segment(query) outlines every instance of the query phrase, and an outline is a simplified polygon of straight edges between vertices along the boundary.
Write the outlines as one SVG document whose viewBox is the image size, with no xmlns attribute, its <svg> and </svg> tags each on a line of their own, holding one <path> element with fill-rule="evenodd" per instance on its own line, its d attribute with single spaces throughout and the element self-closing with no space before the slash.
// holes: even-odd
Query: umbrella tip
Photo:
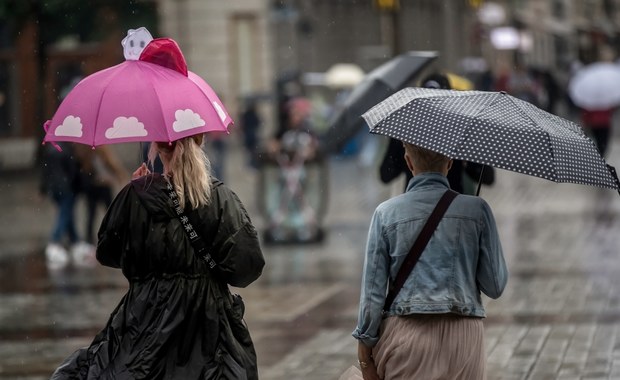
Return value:
<svg viewBox="0 0 620 380">
<path fill-rule="evenodd" d="M 608 164 L 606 164 L 607 167 L 614 180 L 616 185 L 616 190 L 617 188 L 619 195 L 620 193 L 620 180 L 618 177 L 615 167 Z"/>
</svg>

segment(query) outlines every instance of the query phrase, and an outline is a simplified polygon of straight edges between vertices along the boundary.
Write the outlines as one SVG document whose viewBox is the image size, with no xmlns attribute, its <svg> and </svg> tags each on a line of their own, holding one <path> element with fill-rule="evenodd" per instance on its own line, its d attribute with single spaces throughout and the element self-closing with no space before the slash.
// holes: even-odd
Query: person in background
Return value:
<svg viewBox="0 0 620 380">
<path fill-rule="evenodd" d="M 74 155 L 74 143 L 58 143 L 60 150 L 51 144 L 46 144 L 43 148 L 41 159 L 42 164 L 39 190 L 42 195 L 52 200 L 56 207 L 56 216 L 49 241 L 45 249 L 45 255 L 48 267 L 52 269 L 58 269 L 67 265 L 70 261 L 70 253 L 75 255 L 84 250 L 76 229 L 74 213 L 75 204 L 79 183 L 79 164 Z M 66 247 L 68 243 L 70 250 L 69 252 Z"/>
<path fill-rule="evenodd" d="M 586 130 L 592 137 L 599 151 L 604 158 L 607 153 L 612 127 L 612 121 L 615 108 L 608 108 L 610 109 L 591 110 L 581 109 L 581 118 L 583 125 Z"/>
<path fill-rule="evenodd" d="M 528 70 L 522 63 L 517 60 L 513 69 L 510 73 L 506 85 L 506 92 L 515 97 L 538 106 L 539 104 L 537 96 L 538 91 L 537 84 Z"/>
<path fill-rule="evenodd" d="M 307 159 L 313 158 L 316 152 L 318 141 L 313 127 L 310 123 L 310 118 L 312 110 L 312 105 L 310 101 L 304 97 L 292 97 L 286 104 L 286 121 L 284 126 L 278 129 L 273 137 L 268 143 L 268 151 L 272 154 L 280 153 L 286 146 L 287 141 L 295 141 L 306 136 L 312 140 L 306 153 L 304 158 Z M 302 152 L 297 153 L 302 154 Z"/>
<path fill-rule="evenodd" d="M 76 351 L 57 368 L 50 379 L 90 379 L 95 378 L 118 379 L 258 379 L 256 359 L 252 342 L 240 315 L 235 314 L 235 327 L 245 330 L 244 337 L 230 335 L 233 317 L 224 317 L 225 307 L 234 301 L 228 286 L 246 287 L 261 275 L 265 263 L 256 231 L 244 206 L 234 192 L 211 175 L 209 161 L 202 148 L 203 134 L 198 134 L 174 142 L 153 142 L 149 156 L 151 163 L 157 155 L 162 159 L 164 174 L 151 173 L 143 163 L 134 173 L 132 181 L 123 188 L 111 204 L 99 228 L 96 258 L 102 265 L 121 269 L 129 283 L 129 289 L 111 315 L 106 325 L 89 346 Z M 202 240 L 214 265 L 193 249 L 196 236 Z M 239 344 L 243 344 L 248 350 L 241 350 Z M 177 209 L 186 214 L 184 219 Z"/>
<path fill-rule="evenodd" d="M 208 156 L 211 163 L 211 167 L 213 176 L 221 181 L 225 181 L 225 168 L 227 148 L 227 143 L 225 139 L 225 133 L 212 132 L 209 135 L 203 147 L 205 152 Z"/>
<path fill-rule="evenodd" d="M 387 292 L 431 212 L 449 186 L 446 176 L 453 161 L 438 153 L 409 144 L 404 144 L 406 162 L 413 175 L 406 192 L 382 203 L 376 208 L 369 227 L 361 289 L 358 323 L 352 335 L 358 342 L 358 358 L 364 380 L 391 379 L 446 379 L 465 380 L 486 378 L 486 360 L 482 319 L 486 316 L 480 292 L 497 299 L 505 288 L 508 274 L 495 221 L 490 206 L 481 198 L 459 194 L 450 205 L 421 256 L 388 310 L 383 311 Z"/>
<path fill-rule="evenodd" d="M 246 101 L 246 106 L 241 115 L 241 129 L 243 133 L 243 144 L 246 150 L 248 157 L 247 162 L 248 166 L 255 169 L 258 167 L 257 156 L 259 145 L 259 133 L 262 123 L 261 119 L 258 113 L 256 101 L 251 99 Z"/>
<path fill-rule="evenodd" d="M 76 156 L 80 165 L 80 181 L 81 191 L 84 195 L 86 199 L 87 212 L 86 235 L 86 242 L 90 244 L 96 244 L 95 232 L 95 224 L 97 209 L 98 205 L 102 205 L 107 209 L 111 203 L 113 196 L 113 189 L 124 185 L 129 179 L 129 174 L 115 154 L 111 147 L 107 145 L 102 145 L 94 149 L 93 148 L 79 143 L 75 148 Z M 94 261 L 94 254 L 92 258 Z"/>
</svg>

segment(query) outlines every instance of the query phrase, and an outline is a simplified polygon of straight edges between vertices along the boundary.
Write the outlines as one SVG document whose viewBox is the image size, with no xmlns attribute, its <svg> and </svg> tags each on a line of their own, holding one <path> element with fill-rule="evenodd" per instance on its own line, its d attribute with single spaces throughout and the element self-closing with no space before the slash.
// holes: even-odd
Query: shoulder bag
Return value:
<svg viewBox="0 0 620 380">
<path fill-rule="evenodd" d="M 383 308 L 383 312 L 387 313 L 395 298 L 409 276 L 433 234 L 437 226 L 451 203 L 458 194 L 449 188 L 443 195 L 434 209 L 417 238 L 400 268 L 394 281 L 391 285 Z"/>
</svg>

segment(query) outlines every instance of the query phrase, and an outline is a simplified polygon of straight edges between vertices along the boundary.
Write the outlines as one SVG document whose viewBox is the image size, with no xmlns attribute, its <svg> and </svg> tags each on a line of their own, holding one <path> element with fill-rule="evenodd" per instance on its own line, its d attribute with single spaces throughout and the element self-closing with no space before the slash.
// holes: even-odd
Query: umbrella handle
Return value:
<svg viewBox="0 0 620 380">
<path fill-rule="evenodd" d="M 614 178 L 617 186 L 618 193 L 620 194 L 620 181 L 617 175 L 616 168 L 608 164 L 606 164 L 607 167 L 609 171 Z"/>
<path fill-rule="evenodd" d="M 479 196 L 482 184 L 483 174 L 484 176 L 484 171 L 486 167 L 486 165 L 483 165 L 481 170 L 478 184 L 476 194 L 476 196 Z"/>
</svg>

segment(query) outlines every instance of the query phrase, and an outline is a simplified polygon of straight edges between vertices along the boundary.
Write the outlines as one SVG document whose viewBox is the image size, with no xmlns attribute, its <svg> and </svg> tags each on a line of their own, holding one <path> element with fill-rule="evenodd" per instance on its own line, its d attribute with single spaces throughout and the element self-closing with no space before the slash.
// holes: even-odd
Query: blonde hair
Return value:
<svg viewBox="0 0 620 380">
<path fill-rule="evenodd" d="M 174 187 L 178 197 L 180 206 L 184 208 L 188 201 L 192 208 L 208 205 L 211 200 L 211 166 L 210 161 L 201 147 L 203 140 L 203 135 L 194 135 L 171 143 L 158 142 L 152 144 L 148 155 L 150 163 L 152 165 L 158 153 L 169 154 L 170 158 L 168 170 L 168 175 Z"/>
<path fill-rule="evenodd" d="M 445 166 L 450 161 L 449 157 L 422 147 L 407 143 L 403 143 L 406 152 L 411 158 L 420 172 L 440 172 L 444 170 Z"/>
</svg>

